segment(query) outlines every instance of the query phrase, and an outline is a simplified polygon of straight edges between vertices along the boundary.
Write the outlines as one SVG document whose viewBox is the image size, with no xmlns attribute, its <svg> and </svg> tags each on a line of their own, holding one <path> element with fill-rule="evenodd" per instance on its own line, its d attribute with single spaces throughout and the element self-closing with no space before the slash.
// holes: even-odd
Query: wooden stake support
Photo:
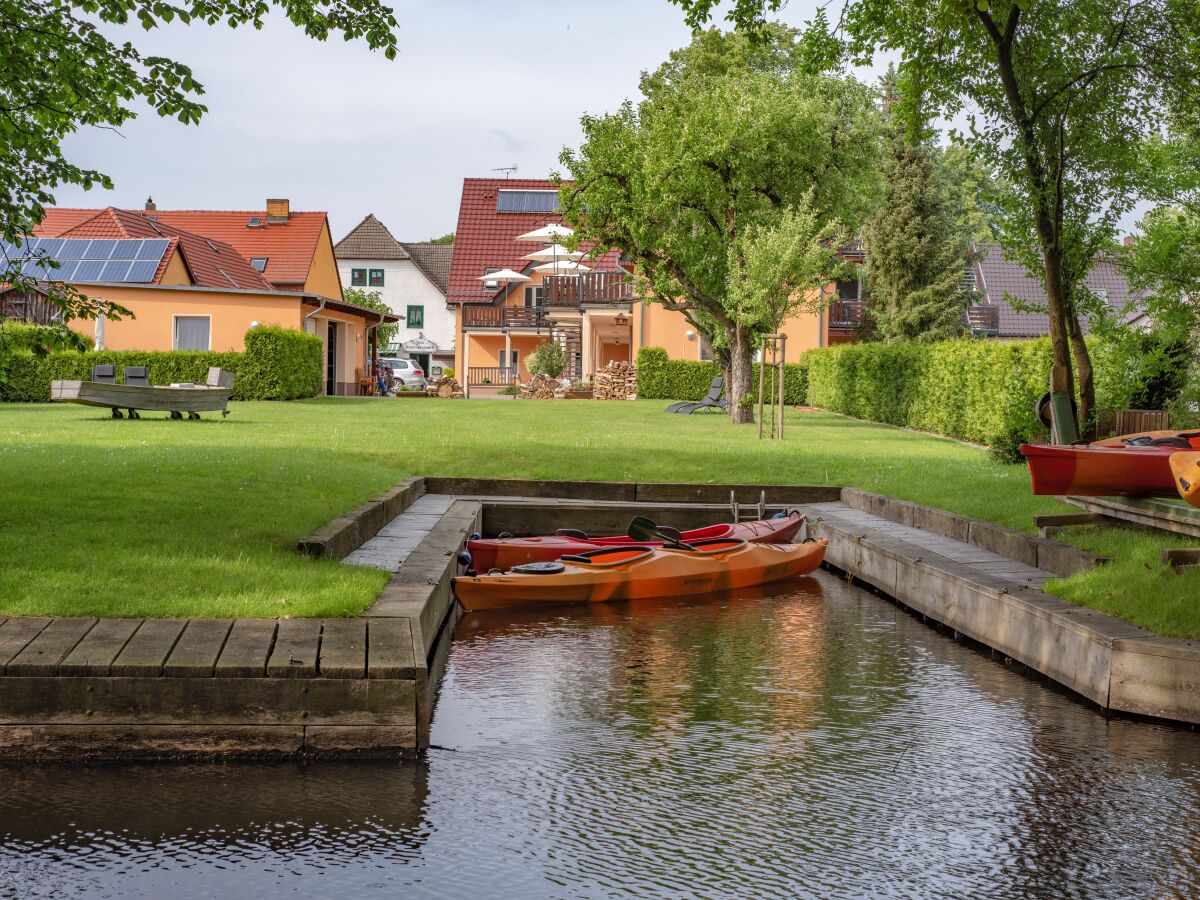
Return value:
<svg viewBox="0 0 1200 900">
<path fill-rule="evenodd" d="M 769 415 L 769 426 L 767 437 L 783 439 L 785 355 L 786 335 L 780 334 L 763 335 L 761 348 L 758 408 L 759 438 L 764 438 L 764 405 Z"/>
</svg>

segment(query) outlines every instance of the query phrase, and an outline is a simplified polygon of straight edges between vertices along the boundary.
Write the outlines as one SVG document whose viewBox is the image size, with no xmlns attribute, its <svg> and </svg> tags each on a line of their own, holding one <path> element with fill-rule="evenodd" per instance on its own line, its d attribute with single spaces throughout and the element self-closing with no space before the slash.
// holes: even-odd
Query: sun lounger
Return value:
<svg viewBox="0 0 1200 900">
<path fill-rule="evenodd" d="M 666 408 L 667 413 L 691 414 L 699 410 L 711 410 L 724 411 L 727 407 L 727 401 L 721 397 L 724 381 L 722 375 L 713 378 L 707 395 L 701 401 L 688 401 L 676 403 Z"/>
</svg>

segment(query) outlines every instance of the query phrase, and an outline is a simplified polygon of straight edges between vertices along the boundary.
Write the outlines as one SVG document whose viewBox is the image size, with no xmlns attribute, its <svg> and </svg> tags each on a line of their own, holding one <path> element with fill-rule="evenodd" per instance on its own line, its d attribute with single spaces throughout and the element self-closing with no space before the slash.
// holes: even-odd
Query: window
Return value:
<svg viewBox="0 0 1200 900">
<path fill-rule="evenodd" d="M 366 286 L 367 282 L 367 270 L 360 268 L 353 268 L 351 271 L 351 286 Z"/>
<path fill-rule="evenodd" d="M 268 262 L 268 257 L 252 257 L 250 261 L 251 266 L 259 272 L 264 272 Z"/>
<path fill-rule="evenodd" d="M 424 307 L 420 305 L 407 305 L 406 326 L 409 328 L 423 328 L 423 313 Z"/>
<path fill-rule="evenodd" d="M 714 358 L 713 350 L 711 345 L 707 338 L 701 336 L 699 344 L 699 359 L 703 361 L 712 361 Z"/>
<path fill-rule="evenodd" d="M 483 281 L 484 288 L 493 290 L 499 288 L 501 282 L 493 280 Z M 500 270 L 495 267 L 486 267 L 484 274 L 486 275 Z"/>
<path fill-rule="evenodd" d="M 519 352 L 516 348 L 507 353 L 503 350 L 499 351 L 499 367 L 502 371 L 511 367 L 515 375 L 519 362 Z"/>
<path fill-rule="evenodd" d="M 838 280 L 837 287 L 839 299 L 844 300 L 856 301 L 860 299 L 860 282 L 857 278 L 852 280 Z"/>
<path fill-rule="evenodd" d="M 374 287 L 384 287 L 384 269 L 369 269 L 369 286 Z"/>
<path fill-rule="evenodd" d="M 174 316 L 174 329 L 173 350 L 184 350 L 208 351 L 210 347 L 210 329 L 211 319 L 207 316 Z"/>
<path fill-rule="evenodd" d="M 527 286 L 524 290 L 524 299 L 526 307 L 539 307 L 544 305 L 545 299 L 545 286 Z"/>
</svg>

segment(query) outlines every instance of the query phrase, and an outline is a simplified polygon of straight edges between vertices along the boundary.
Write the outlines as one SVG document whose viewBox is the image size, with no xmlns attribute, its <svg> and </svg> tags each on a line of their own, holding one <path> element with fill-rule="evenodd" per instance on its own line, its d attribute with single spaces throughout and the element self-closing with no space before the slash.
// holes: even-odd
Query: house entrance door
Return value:
<svg viewBox="0 0 1200 900">
<path fill-rule="evenodd" d="M 326 347 L 326 395 L 333 396 L 337 394 L 337 350 L 338 332 L 337 323 L 330 321 L 328 325 Z"/>
</svg>

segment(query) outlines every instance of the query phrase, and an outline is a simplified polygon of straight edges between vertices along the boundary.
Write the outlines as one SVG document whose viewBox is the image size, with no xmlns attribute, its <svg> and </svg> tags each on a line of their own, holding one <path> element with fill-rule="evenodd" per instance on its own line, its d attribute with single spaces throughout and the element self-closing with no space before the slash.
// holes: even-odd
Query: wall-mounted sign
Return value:
<svg viewBox="0 0 1200 900">
<path fill-rule="evenodd" d="M 437 344 L 429 340 L 418 338 L 406 342 L 402 345 L 405 351 L 411 353 L 427 353 L 436 352 L 438 349 Z"/>
</svg>

